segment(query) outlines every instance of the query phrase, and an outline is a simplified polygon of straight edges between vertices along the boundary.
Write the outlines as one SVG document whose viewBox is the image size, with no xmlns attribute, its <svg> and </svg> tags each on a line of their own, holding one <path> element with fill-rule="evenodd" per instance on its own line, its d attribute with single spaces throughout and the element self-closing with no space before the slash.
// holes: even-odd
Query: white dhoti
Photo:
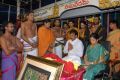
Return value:
<svg viewBox="0 0 120 80">
<path fill-rule="evenodd" d="M 23 56 L 24 54 L 24 59 L 25 59 L 27 55 L 38 56 L 38 52 L 37 48 L 32 48 L 32 46 L 27 43 L 28 42 L 23 41 L 24 47 Z M 34 44 L 38 43 L 37 42 L 37 37 L 32 37 L 34 38 L 29 38 L 29 41 Z"/>
<path fill-rule="evenodd" d="M 65 44 L 64 43 L 63 39 L 64 40 L 61 36 L 61 38 L 56 38 L 54 50 L 54 53 L 60 57 L 61 59 L 62 57 L 62 51 L 63 45 L 61 44 Z"/>
<path fill-rule="evenodd" d="M 19 28 L 16 36 L 17 38 L 21 39 L 21 28 Z"/>
</svg>

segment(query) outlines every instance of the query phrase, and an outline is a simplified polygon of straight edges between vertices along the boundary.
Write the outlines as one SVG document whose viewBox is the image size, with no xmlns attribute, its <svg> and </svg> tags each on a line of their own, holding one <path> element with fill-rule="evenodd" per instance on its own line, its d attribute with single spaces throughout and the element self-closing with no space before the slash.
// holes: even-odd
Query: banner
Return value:
<svg viewBox="0 0 120 80">
<path fill-rule="evenodd" d="M 52 4 L 51 4 L 47 6 L 43 7 L 39 9 L 37 9 L 33 12 L 36 13 L 34 15 L 35 21 L 43 20 L 48 18 L 52 18 L 59 17 L 64 11 L 80 7 L 83 7 L 88 5 L 92 5 L 97 7 L 101 9 L 106 9 L 114 7 L 116 7 L 120 6 L 120 0 L 63 0 L 56 3 Z"/>
<path fill-rule="evenodd" d="M 116 7 L 120 6 L 120 0 L 99 0 L 99 6 L 98 7 L 102 8 L 100 9 L 105 9 L 109 8 Z"/>
<path fill-rule="evenodd" d="M 39 9 L 35 10 L 34 13 L 34 17 L 35 21 L 43 20 L 48 18 L 48 16 L 53 14 L 52 7 L 46 7 L 48 8 Z"/>
</svg>

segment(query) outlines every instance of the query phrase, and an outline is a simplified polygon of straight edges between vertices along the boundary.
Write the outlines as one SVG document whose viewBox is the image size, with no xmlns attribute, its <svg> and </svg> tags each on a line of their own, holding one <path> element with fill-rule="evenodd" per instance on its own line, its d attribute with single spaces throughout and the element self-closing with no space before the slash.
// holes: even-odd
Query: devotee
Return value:
<svg viewBox="0 0 120 80">
<path fill-rule="evenodd" d="M 64 35 L 64 40 L 66 40 L 66 35 L 69 28 L 68 24 L 66 22 L 65 24 L 64 22 L 63 27 L 64 31 L 63 29 L 64 32 L 63 37 Z"/>
<path fill-rule="evenodd" d="M 78 31 L 79 33 L 79 29 L 75 27 L 74 21 L 73 20 L 69 20 L 68 24 L 70 28 L 71 29 L 68 29 L 66 37 L 67 40 L 71 39 L 70 38 L 70 33 L 69 32 L 73 29 Z M 79 38 L 79 34 L 78 32 L 78 36 Z"/>
<path fill-rule="evenodd" d="M 24 47 L 24 52 L 23 50 L 24 58 L 25 59 L 27 55 L 31 55 L 36 56 L 38 55 L 37 48 L 37 27 L 35 23 L 34 24 L 33 16 L 33 12 L 29 12 L 25 14 L 24 19 L 24 20 L 21 25 L 21 36 L 23 41 Z"/>
<path fill-rule="evenodd" d="M 95 33 L 92 33 L 90 37 L 90 43 L 91 43 L 87 48 L 85 56 L 85 65 L 86 71 L 84 75 L 84 79 L 82 80 L 94 80 L 94 78 L 100 71 L 105 69 L 106 65 L 105 67 L 105 62 L 107 59 L 109 55 L 108 51 L 106 51 L 106 50 L 103 46 L 98 43 L 99 36 Z"/>
<path fill-rule="evenodd" d="M 55 42 L 54 53 L 60 57 L 61 59 L 62 57 L 62 47 L 64 43 L 63 29 L 61 28 L 60 24 L 60 20 L 58 19 L 57 18 L 54 22 L 54 27 L 52 28 L 54 32 L 56 40 L 55 38 Z"/>
<path fill-rule="evenodd" d="M 91 33 L 90 31 L 91 35 L 93 33 L 97 33 L 99 36 L 99 41 L 101 41 L 101 42 L 106 40 L 107 34 L 107 33 L 106 29 L 102 26 L 100 22 L 100 18 L 97 16 L 95 16 L 93 20 L 93 25 L 91 27 Z"/>
<path fill-rule="evenodd" d="M 18 73 L 16 73 L 18 69 L 18 66 L 17 53 L 22 50 L 23 46 L 21 42 L 14 36 L 13 37 L 12 33 L 14 29 L 14 27 L 12 26 L 14 26 L 12 22 L 8 22 L 4 25 L 5 31 L 5 32 L 0 38 L 1 45 L 2 51 L 2 80 L 16 80 L 16 74 Z"/>
<path fill-rule="evenodd" d="M 75 25 L 74 22 L 75 24 L 74 20 L 69 20 L 68 24 L 70 28 L 75 28 Z"/>
<path fill-rule="evenodd" d="M 120 28 L 119 30 L 117 21 L 114 20 L 110 22 L 110 29 L 113 31 L 109 32 L 109 33 L 107 37 L 107 41 L 110 41 L 111 45 L 110 58 L 111 62 L 110 66 L 111 68 L 110 69 L 112 69 L 111 65 L 113 65 L 111 64 L 118 60 L 120 60 L 120 46 L 119 48 L 120 44 Z M 120 71 L 120 64 L 115 67 L 116 72 Z M 111 70 L 110 71 L 111 74 Z"/>
<path fill-rule="evenodd" d="M 64 22 L 63 27 L 65 30 L 66 32 L 69 28 L 69 27 L 67 23 L 65 23 Z"/>
<path fill-rule="evenodd" d="M 90 34 L 88 26 L 87 26 L 85 21 L 82 21 L 80 27 L 80 38 L 82 41 L 84 45 L 84 53 L 89 43 L 89 34 Z"/>
<path fill-rule="evenodd" d="M 84 46 L 83 45 L 82 41 L 78 39 L 78 32 L 77 31 L 73 29 L 73 30 L 70 31 L 70 40 L 68 40 L 64 48 L 64 53 L 68 53 L 68 55 L 63 58 L 63 60 L 70 61 L 78 65 L 78 66 L 81 65 L 81 59 L 80 59 L 83 55 Z"/>
<path fill-rule="evenodd" d="M 51 21 L 49 20 L 45 20 L 44 23 L 44 25 L 39 28 L 38 31 L 38 48 L 39 56 L 43 56 L 47 53 L 53 52 L 53 48 L 55 39 L 54 32 L 50 29 L 50 25 Z"/>
<path fill-rule="evenodd" d="M 17 18 L 16 25 L 17 31 L 16 29 L 17 33 L 16 31 L 16 36 L 22 43 L 21 36 L 21 27 L 22 19 L 22 15 L 19 15 Z M 18 76 L 23 66 L 24 58 L 23 54 L 21 53 L 24 51 L 22 51 L 17 54 L 18 58 L 18 63 L 20 67 L 19 71 L 17 71 Z"/>
</svg>

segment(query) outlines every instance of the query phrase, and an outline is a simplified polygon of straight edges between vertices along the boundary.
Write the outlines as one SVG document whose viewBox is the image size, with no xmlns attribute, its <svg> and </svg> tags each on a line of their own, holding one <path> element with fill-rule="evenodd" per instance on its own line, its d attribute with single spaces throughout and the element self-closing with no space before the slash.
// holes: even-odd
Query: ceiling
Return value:
<svg viewBox="0 0 120 80">
<path fill-rule="evenodd" d="M 23 8 L 28 10 L 32 9 L 33 10 L 39 8 L 39 6 L 40 0 L 25 0 L 20 0 L 21 4 L 21 8 Z M 0 0 L 0 3 L 3 4 L 7 4 L 15 6 L 17 6 L 17 0 Z M 55 0 L 45 0 L 41 0 L 41 6 L 44 6 L 55 2 L 55 1 Z M 31 5 L 31 1 L 32 1 L 32 8 Z M 59 1 L 61 0 L 56 0 L 56 1 Z"/>
</svg>

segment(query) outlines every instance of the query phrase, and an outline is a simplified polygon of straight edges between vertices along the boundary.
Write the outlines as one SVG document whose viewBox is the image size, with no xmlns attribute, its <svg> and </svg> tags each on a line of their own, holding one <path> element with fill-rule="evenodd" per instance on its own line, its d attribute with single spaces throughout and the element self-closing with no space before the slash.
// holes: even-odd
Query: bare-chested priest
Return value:
<svg viewBox="0 0 120 80">
<path fill-rule="evenodd" d="M 21 25 L 21 36 L 23 41 L 24 47 L 24 52 L 23 50 L 24 58 L 25 59 L 27 55 L 31 55 L 36 56 L 38 55 L 37 48 L 37 26 L 34 24 L 33 19 L 33 12 L 29 12 L 25 14 L 27 15 L 24 16 L 24 20 L 22 24 Z"/>
<path fill-rule="evenodd" d="M 60 20 L 58 19 L 57 18 L 54 22 L 54 27 L 52 28 L 54 32 L 56 40 L 55 38 L 55 42 L 54 53 L 56 53 L 56 55 L 58 55 L 61 59 L 62 57 L 62 46 L 64 43 L 63 30 L 60 25 Z"/>
</svg>

